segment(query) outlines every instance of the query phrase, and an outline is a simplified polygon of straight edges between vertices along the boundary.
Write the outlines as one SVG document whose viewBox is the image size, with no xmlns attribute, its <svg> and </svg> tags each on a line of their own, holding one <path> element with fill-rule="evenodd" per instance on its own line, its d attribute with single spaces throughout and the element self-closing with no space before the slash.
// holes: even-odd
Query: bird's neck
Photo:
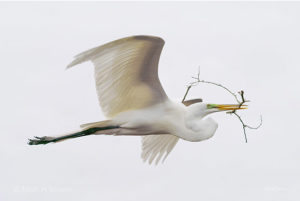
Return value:
<svg viewBox="0 0 300 201">
<path fill-rule="evenodd" d="M 213 119 L 209 118 L 205 118 L 208 114 L 202 112 L 198 110 L 192 109 L 191 110 L 187 110 L 185 118 L 185 124 L 186 128 L 190 131 L 189 135 L 192 138 L 188 141 L 201 141 L 207 139 L 208 139 L 213 136 L 217 128 L 217 124 Z"/>
</svg>

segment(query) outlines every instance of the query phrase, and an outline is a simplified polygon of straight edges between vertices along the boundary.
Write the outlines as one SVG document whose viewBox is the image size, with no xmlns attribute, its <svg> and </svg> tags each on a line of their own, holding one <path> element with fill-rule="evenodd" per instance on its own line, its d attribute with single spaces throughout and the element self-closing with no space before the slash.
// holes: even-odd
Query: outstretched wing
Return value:
<svg viewBox="0 0 300 201">
<path fill-rule="evenodd" d="M 133 36 L 114 41 L 87 51 L 76 56 L 75 59 L 68 67 L 72 67 L 73 66 L 89 60 L 93 62 L 95 69 L 95 74 L 97 93 L 101 108 L 107 117 L 113 117 L 121 112 L 128 110 L 139 109 L 166 101 L 168 98 L 162 87 L 158 77 L 158 65 L 160 56 L 164 43 L 164 42 L 161 38 L 149 36 Z"/>
<path fill-rule="evenodd" d="M 178 137 L 172 135 L 166 134 L 162 134 L 164 135 L 155 135 L 143 136 L 142 139 L 142 154 L 141 156 L 144 162 L 148 161 L 150 165 L 156 157 L 156 165 L 161 160 L 164 155 L 163 162 L 169 154 L 177 143 L 179 139 Z"/>
</svg>

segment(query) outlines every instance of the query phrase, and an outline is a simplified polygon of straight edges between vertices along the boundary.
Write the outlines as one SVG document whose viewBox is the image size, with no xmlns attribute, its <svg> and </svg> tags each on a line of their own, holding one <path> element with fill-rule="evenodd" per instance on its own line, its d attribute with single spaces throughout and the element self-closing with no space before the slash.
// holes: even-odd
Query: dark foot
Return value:
<svg viewBox="0 0 300 201">
<path fill-rule="evenodd" d="M 35 139 L 29 139 L 28 144 L 31 145 L 47 144 L 51 142 L 55 142 L 54 139 L 55 139 L 54 137 L 50 137 L 46 136 L 40 137 L 34 136 Z"/>
</svg>

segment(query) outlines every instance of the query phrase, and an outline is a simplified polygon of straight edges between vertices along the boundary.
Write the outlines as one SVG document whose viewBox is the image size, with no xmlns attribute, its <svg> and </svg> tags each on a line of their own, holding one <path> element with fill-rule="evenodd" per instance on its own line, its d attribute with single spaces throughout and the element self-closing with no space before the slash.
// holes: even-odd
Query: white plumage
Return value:
<svg viewBox="0 0 300 201">
<path fill-rule="evenodd" d="M 95 75 L 96 85 L 99 102 L 106 116 L 110 118 L 121 112 L 128 110 L 144 108 L 146 106 L 153 105 L 167 99 L 167 97 L 162 87 L 158 78 L 157 68 L 160 54 L 164 44 L 162 39 L 154 37 L 137 36 L 118 40 L 96 48 L 91 49 L 76 56 L 76 59 L 67 67 L 71 67 L 80 63 L 91 60 L 95 67 Z"/>
<path fill-rule="evenodd" d="M 72 134 L 55 137 L 38 137 L 29 141 L 30 145 L 42 144 L 46 144 L 50 142 L 57 142 L 66 139 L 84 136 L 92 134 L 125 135 L 129 135 L 142 136 L 142 157 L 144 161 L 148 161 L 151 164 L 156 158 L 156 163 L 165 159 L 174 147 L 180 138 L 190 141 L 199 141 L 207 139 L 213 136 L 217 128 L 217 123 L 210 118 L 203 118 L 208 114 L 219 111 L 242 109 L 239 105 L 221 105 L 201 103 L 200 99 L 193 100 L 182 103 L 175 103 L 168 98 L 161 85 L 158 76 L 158 66 L 160 54 L 163 48 L 164 42 L 161 38 L 150 36 L 133 36 L 111 42 L 84 52 L 76 56 L 75 60 L 67 67 L 71 67 L 86 61 L 90 61 L 94 64 L 96 85 L 97 92 L 100 105 L 104 113 L 108 119 L 104 121 L 90 123 L 82 125 L 80 131 Z"/>
<path fill-rule="evenodd" d="M 163 162 L 177 143 L 179 139 L 179 138 L 173 135 L 166 134 L 164 135 L 155 135 L 143 136 L 142 139 L 142 152 L 141 156 L 144 161 L 144 162 L 148 160 L 151 165 L 156 156 L 156 165 L 164 155 Z"/>
<path fill-rule="evenodd" d="M 156 37 L 137 36 L 118 40 L 108 44 L 87 51 L 80 54 L 75 57 L 76 58 L 68 67 L 90 60 L 92 61 L 95 67 L 95 74 L 96 86 L 99 102 L 103 111 L 109 119 L 124 111 L 142 108 L 165 100 L 167 97 L 160 84 L 157 73 L 159 57 L 164 44 L 163 40 Z M 178 137 L 168 135 L 168 138 L 164 136 L 147 136 L 143 137 L 142 144 L 143 149 L 142 158 L 146 161 L 147 158 L 151 156 L 153 157 L 160 153 L 165 153 L 170 152 L 177 142 Z M 170 143 L 174 145 L 168 149 Z M 158 83 L 153 86 L 152 83 Z M 170 142 L 166 139 L 170 139 Z"/>
</svg>

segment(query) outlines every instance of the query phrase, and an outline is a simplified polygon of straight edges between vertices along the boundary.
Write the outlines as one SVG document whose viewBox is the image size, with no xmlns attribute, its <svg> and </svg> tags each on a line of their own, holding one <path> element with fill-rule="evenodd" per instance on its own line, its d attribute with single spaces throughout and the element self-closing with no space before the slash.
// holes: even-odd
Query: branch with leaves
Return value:
<svg viewBox="0 0 300 201">
<path fill-rule="evenodd" d="M 222 88 L 233 96 L 239 105 L 239 109 L 240 108 L 247 102 L 251 102 L 250 101 L 245 99 L 244 92 L 243 90 L 239 91 L 238 94 L 237 94 L 233 92 L 229 89 L 223 85 L 214 82 L 203 80 L 200 79 L 200 69 L 199 67 L 198 72 L 196 77 L 193 76 L 192 78 L 194 81 L 190 83 L 189 84 L 182 100 L 182 102 L 184 102 L 191 88 L 200 84 L 200 83 L 204 83 L 214 85 Z M 235 110 L 227 112 L 227 114 L 232 114 L 236 116 L 239 120 L 242 125 L 245 140 L 246 144 L 248 141 L 247 137 L 246 128 L 251 129 L 257 129 L 261 127 L 262 125 L 262 116 L 260 116 L 260 123 L 256 126 L 250 126 L 246 124 L 242 118 L 237 112 L 238 111 Z"/>
</svg>

